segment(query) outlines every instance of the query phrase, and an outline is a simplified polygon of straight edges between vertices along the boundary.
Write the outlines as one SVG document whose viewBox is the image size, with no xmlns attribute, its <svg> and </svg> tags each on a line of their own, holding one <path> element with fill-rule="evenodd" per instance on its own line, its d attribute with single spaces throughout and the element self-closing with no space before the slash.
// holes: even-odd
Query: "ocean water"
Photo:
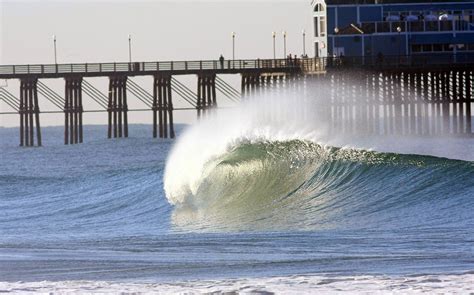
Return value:
<svg viewBox="0 0 474 295">
<path fill-rule="evenodd" d="M 313 125 L 304 122 L 305 128 L 285 121 L 265 118 L 257 111 L 216 115 L 194 126 L 177 126 L 178 140 L 152 139 L 150 125 L 131 125 L 128 139 L 106 139 L 106 126 L 85 126 L 85 143 L 77 145 L 63 146 L 63 127 L 43 127 L 44 148 L 18 148 L 17 128 L 0 128 L 1 167 L 0 174 L 0 291 L 27 292 L 119 292 L 208 293 L 232 292 L 244 294 L 338 292 L 474 292 L 474 138 L 409 138 L 321 136 Z"/>
</svg>

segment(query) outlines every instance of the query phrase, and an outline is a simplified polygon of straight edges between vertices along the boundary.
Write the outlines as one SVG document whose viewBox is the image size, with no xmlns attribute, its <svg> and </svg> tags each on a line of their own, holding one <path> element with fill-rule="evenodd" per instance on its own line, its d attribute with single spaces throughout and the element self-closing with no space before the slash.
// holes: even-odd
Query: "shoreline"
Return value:
<svg viewBox="0 0 474 295">
<path fill-rule="evenodd" d="M 299 275 L 253 278 L 179 281 L 165 283 L 114 281 L 67 281 L 11 282 L 0 282 L 0 292 L 25 293 L 49 292 L 60 293 L 80 292 L 95 293 L 113 293 L 122 292 L 126 293 L 145 292 L 151 292 L 165 294 L 183 293 L 188 294 L 219 294 L 223 293 L 238 294 L 308 294 L 316 292 L 323 293 L 339 293 L 364 294 L 374 292 L 413 293 L 469 293 L 474 291 L 474 272 L 467 272 L 460 274 L 441 274 L 396 276 L 374 275 L 339 276 L 323 275 Z"/>
</svg>

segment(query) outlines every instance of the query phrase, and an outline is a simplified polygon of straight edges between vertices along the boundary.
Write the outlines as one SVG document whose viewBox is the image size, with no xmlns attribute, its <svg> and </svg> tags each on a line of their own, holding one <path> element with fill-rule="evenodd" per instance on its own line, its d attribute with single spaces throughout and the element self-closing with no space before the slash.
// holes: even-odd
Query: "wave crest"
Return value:
<svg viewBox="0 0 474 295">
<path fill-rule="evenodd" d="M 377 226 L 397 228 L 438 224 L 445 226 L 467 221 L 472 223 L 472 214 L 465 210 L 474 203 L 472 196 L 474 184 L 474 163 L 470 162 L 425 156 L 375 152 L 370 150 L 350 147 L 333 140 L 341 136 L 323 137 L 327 129 L 315 119 L 303 120 L 294 112 L 279 117 L 262 113 L 268 101 L 259 100 L 232 112 L 223 112 L 188 129 L 179 139 L 169 156 L 165 170 L 164 184 L 167 200 L 176 207 L 171 221 L 180 229 L 212 231 L 219 230 L 306 230 L 355 227 L 362 228 L 373 228 Z M 283 104 L 279 110 L 293 110 Z"/>
</svg>

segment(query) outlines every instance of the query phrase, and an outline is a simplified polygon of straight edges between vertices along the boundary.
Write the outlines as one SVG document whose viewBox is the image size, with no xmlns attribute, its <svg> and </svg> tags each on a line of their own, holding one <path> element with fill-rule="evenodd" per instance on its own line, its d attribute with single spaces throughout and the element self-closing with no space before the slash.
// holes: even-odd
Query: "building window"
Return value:
<svg viewBox="0 0 474 295">
<path fill-rule="evenodd" d="M 377 31 L 378 33 L 385 32 L 390 32 L 390 23 L 388 22 L 378 22 L 377 25 Z"/>
<path fill-rule="evenodd" d="M 416 53 L 421 52 L 421 45 L 415 44 L 413 44 L 412 47 L 412 52 Z"/>
<path fill-rule="evenodd" d="M 453 29 L 452 22 L 453 21 L 440 21 L 440 30 L 443 31 L 451 31 Z"/>
<path fill-rule="evenodd" d="M 319 28 L 318 19 L 316 16 L 314 19 L 314 31 L 315 37 L 319 37 Z"/>
<path fill-rule="evenodd" d="M 314 8 L 315 13 L 316 12 L 320 12 L 324 11 L 324 6 L 321 4 L 316 4 Z"/>
<path fill-rule="evenodd" d="M 457 51 L 465 51 L 466 49 L 466 48 L 465 44 L 457 44 Z"/>
<path fill-rule="evenodd" d="M 323 37 L 326 35 L 326 17 L 322 16 L 321 18 L 320 16 L 320 36 Z"/>
<path fill-rule="evenodd" d="M 442 44 L 433 44 L 433 51 L 438 52 L 443 51 L 443 47 Z"/>
<path fill-rule="evenodd" d="M 420 53 L 441 52 L 452 52 L 456 47 L 458 51 L 474 50 L 474 44 L 412 44 L 411 47 L 411 51 L 414 53 Z"/>
</svg>

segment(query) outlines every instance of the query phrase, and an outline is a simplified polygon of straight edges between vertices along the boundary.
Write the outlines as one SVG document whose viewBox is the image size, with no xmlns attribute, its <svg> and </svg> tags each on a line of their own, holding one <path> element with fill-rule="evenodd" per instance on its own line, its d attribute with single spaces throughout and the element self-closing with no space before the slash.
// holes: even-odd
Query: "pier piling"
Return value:
<svg viewBox="0 0 474 295">
<path fill-rule="evenodd" d="M 153 114 L 153 137 L 157 137 L 158 134 L 160 138 L 174 138 L 175 136 L 173 117 L 173 110 L 174 112 L 172 97 L 172 87 L 171 83 L 172 77 L 171 75 L 154 75 L 153 92 L 153 104 L 152 108 Z"/>
<path fill-rule="evenodd" d="M 25 146 L 29 147 L 35 145 L 34 140 L 34 130 L 36 124 L 36 141 L 38 147 L 42 145 L 41 131 L 40 124 L 40 120 L 39 116 L 40 112 L 38 101 L 37 84 L 37 78 L 26 78 L 20 80 L 20 106 L 19 110 L 20 118 L 20 146 Z"/>
<path fill-rule="evenodd" d="M 69 77 L 65 79 L 65 100 L 64 105 L 65 121 L 64 144 L 75 144 L 83 142 L 83 128 L 82 124 L 83 120 L 82 91 L 82 77 Z"/>
<path fill-rule="evenodd" d="M 127 93 L 126 89 L 127 81 L 127 76 L 113 76 L 109 78 L 109 82 L 108 110 L 108 138 L 114 137 L 115 138 L 128 137 L 128 116 Z"/>
</svg>

